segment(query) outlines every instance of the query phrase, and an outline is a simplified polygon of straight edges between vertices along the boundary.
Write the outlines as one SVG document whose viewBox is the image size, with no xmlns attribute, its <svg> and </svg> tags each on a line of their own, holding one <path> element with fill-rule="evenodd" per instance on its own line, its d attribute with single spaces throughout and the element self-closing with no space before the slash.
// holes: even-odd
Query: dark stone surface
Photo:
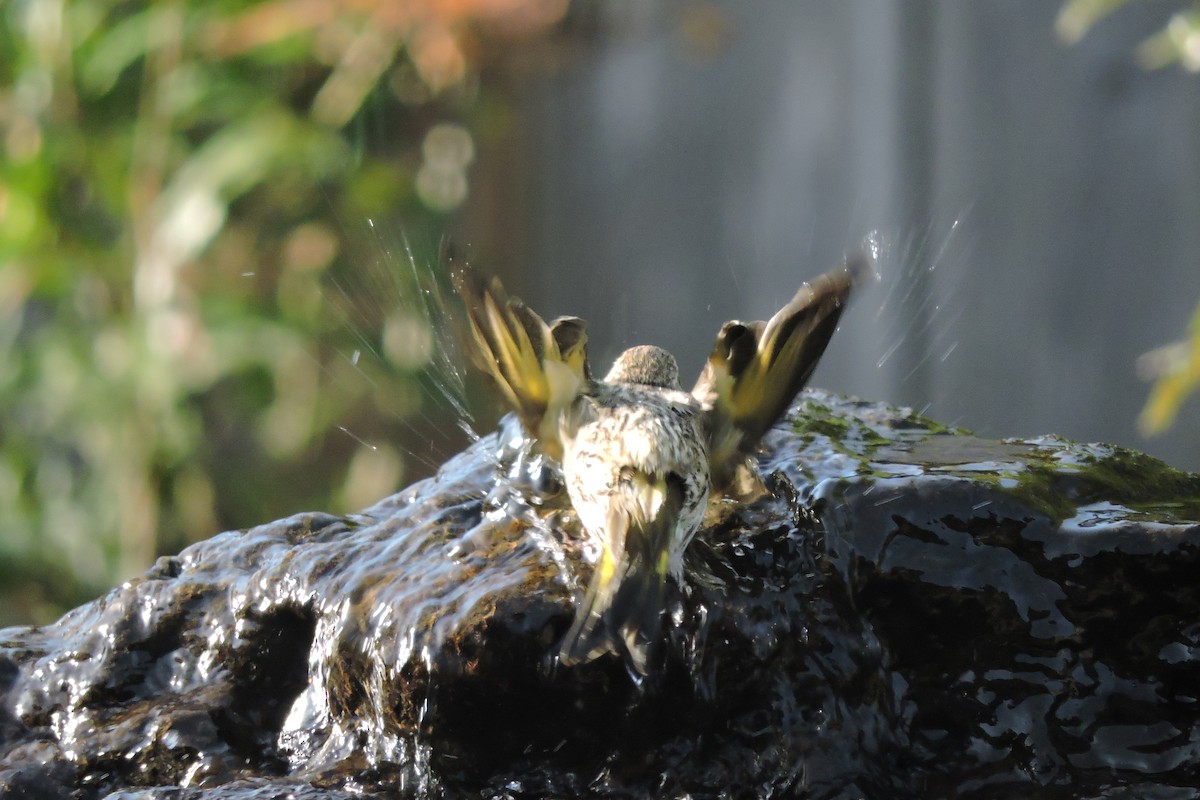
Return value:
<svg viewBox="0 0 1200 800">
<path fill-rule="evenodd" d="M 1200 480 L 1136 453 L 1055 439 L 995 442 L 948 430 L 902 410 L 807 391 L 791 421 L 770 434 L 760 463 L 775 495 L 745 507 L 730 507 L 689 551 L 689 587 L 671 594 L 666 637 L 653 678 L 637 686 L 614 657 L 567 670 L 548 661 L 573 614 L 572 596 L 586 578 L 576 524 L 548 468 L 499 437 L 487 437 L 427 480 L 353 517 L 306 514 L 199 543 L 47 627 L 0 630 L 0 797 L 149 798 L 538 797 L 608 796 L 991 797 L 1196 796 L 1200 778 L 1200 572 Z"/>
</svg>

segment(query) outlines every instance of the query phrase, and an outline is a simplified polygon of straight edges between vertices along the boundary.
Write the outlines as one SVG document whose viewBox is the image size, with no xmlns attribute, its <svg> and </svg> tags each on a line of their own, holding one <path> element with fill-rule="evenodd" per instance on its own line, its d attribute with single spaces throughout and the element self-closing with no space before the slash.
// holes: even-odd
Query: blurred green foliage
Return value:
<svg viewBox="0 0 1200 800">
<path fill-rule="evenodd" d="M 1139 429 L 1147 436 L 1164 432 L 1174 421 L 1183 402 L 1200 387 L 1200 306 L 1198 306 L 1190 323 L 1188 337 L 1183 341 L 1165 346 L 1145 354 L 1139 360 L 1139 371 L 1153 381 L 1149 398 L 1139 417 Z"/>
<path fill-rule="evenodd" d="M 565 0 L 306 1 L 12 0 L 0 7 L 0 624 L 46 619 L 194 540 L 312 506 L 351 511 L 383 496 L 422 468 L 402 444 L 405 425 L 428 412 L 418 382 L 429 357 L 428 321 L 400 302 L 412 273 L 386 242 L 371 240 L 366 218 L 399 222 L 414 243 L 436 242 L 452 209 L 464 200 L 475 138 L 503 126 L 503 107 L 480 90 L 479 63 L 496 44 L 546 31 L 563 13 Z M 330 283 L 333 272 L 353 276 L 364 258 L 378 270 L 367 282 Z M 433 262 L 429 245 L 414 254 L 418 262 Z M 359 363 L 359 347 L 380 355 Z"/>
<path fill-rule="evenodd" d="M 1139 372 L 1152 383 L 1150 394 L 1138 420 L 1138 428 L 1146 436 L 1159 434 L 1171 426 L 1184 402 L 1200 385 L 1200 306 L 1198 304 L 1185 339 L 1145 354 L 1138 361 Z M 1163 28 L 1145 39 L 1137 50 L 1138 59 L 1145 68 L 1155 69 L 1177 64 L 1189 72 L 1200 73 L 1200 0 L 1190 0 L 1172 13 Z M 1097 24 L 1134 0 L 1067 0 L 1060 9 L 1056 25 L 1059 35 L 1067 42 L 1076 43 Z"/>
<path fill-rule="evenodd" d="M 1200 2 L 1190 0 L 1172 13 L 1163 28 L 1146 38 L 1138 48 L 1137 55 L 1143 66 L 1153 69 L 1176 64 L 1191 72 L 1200 72 Z M 1055 26 L 1061 38 L 1070 43 L 1078 42 L 1097 24 L 1134 0 L 1067 0 L 1061 8 Z"/>
</svg>

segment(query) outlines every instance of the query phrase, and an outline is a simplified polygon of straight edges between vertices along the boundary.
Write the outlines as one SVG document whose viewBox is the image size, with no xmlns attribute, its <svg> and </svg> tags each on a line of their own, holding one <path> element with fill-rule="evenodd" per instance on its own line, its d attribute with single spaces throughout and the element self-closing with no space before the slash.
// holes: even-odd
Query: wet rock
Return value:
<svg viewBox="0 0 1200 800">
<path fill-rule="evenodd" d="M 761 461 L 774 496 L 727 512 L 688 552 L 689 586 L 671 594 L 667 629 L 653 677 L 638 685 L 615 657 L 565 670 L 548 659 L 572 619 L 572 598 L 587 581 L 578 524 L 556 485 L 555 473 L 510 436 L 490 436 L 446 464 L 439 474 L 351 518 L 310 513 L 202 542 L 48 627 L 0 630 L 0 797 L 227 798 L 689 796 L 889 797 L 1194 796 L 1200 781 L 1200 571 L 1200 480 L 1136 453 L 1055 439 L 986 441 L 899 410 L 809 391 L 789 421 L 770 434 Z"/>
</svg>

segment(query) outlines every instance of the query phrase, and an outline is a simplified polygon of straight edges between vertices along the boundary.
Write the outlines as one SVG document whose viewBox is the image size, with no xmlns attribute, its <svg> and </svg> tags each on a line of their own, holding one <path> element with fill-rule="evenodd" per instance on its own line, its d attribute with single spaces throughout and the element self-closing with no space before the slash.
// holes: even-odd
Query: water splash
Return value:
<svg viewBox="0 0 1200 800">
<path fill-rule="evenodd" d="M 969 219 L 969 208 L 965 210 L 947 226 L 931 225 L 923 231 L 910 232 L 907 236 L 886 236 L 874 231 L 868 239 L 877 254 L 884 294 L 874 313 L 884 328 L 879 340 L 881 351 L 875 360 L 877 369 L 894 369 L 900 393 L 935 409 L 939 407 L 935 375 L 930 371 L 950 359 L 959 346 L 958 326 L 967 306 L 959 294 L 969 243 L 965 238 L 964 220 Z"/>
<path fill-rule="evenodd" d="M 330 335 L 352 342 L 342 356 L 358 378 L 376 393 L 375 405 L 401 428 L 405 454 L 431 474 L 461 441 L 447 432 L 457 428 L 472 442 L 480 439 L 467 397 L 466 356 L 459 350 L 455 318 L 458 312 L 447 278 L 448 266 L 437 259 L 419 257 L 407 236 L 394 240 L 370 219 L 366 220 L 366 240 L 360 248 L 367 255 L 341 265 L 327 276 L 323 293 L 331 318 Z M 349 423 L 338 427 L 364 445 L 368 440 Z M 415 401 L 405 397 L 410 386 L 421 393 Z M 396 397 L 383 397 L 386 387 L 392 387 Z"/>
</svg>

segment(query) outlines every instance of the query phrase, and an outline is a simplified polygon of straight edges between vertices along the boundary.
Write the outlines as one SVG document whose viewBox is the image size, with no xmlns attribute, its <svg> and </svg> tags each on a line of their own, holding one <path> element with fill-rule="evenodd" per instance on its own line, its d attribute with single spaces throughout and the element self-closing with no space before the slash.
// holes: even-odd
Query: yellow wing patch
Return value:
<svg viewBox="0 0 1200 800">
<path fill-rule="evenodd" d="M 510 298 L 497 278 L 486 282 L 473 270 L 463 267 L 455 270 L 451 277 L 466 309 L 469 332 L 468 348 L 475 363 L 496 385 L 507 405 L 516 411 L 527 433 L 537 438 L 545 452 L 555 458 L 562 458 L 562 446 L 558 432 L 558 415 L 586 388 L 589 378 L 586 354 L 587 337 L 583 320 L 572 317 L 559 318 L 549 325 L 517 298 Z"/>
<path fill-rule="evenodd" d="M 710 411 L 710 461 L 715 488 L 722 489 L 731 481 L 738 466 L 783 414 L 810 377 L 833 334 L 852 289 L 876 274 L 866 253 L 849 258 L 842 266 L 803 285 L 793 299 L 767 321 L 725 323 L 692 394 Z"/>
</svg>

